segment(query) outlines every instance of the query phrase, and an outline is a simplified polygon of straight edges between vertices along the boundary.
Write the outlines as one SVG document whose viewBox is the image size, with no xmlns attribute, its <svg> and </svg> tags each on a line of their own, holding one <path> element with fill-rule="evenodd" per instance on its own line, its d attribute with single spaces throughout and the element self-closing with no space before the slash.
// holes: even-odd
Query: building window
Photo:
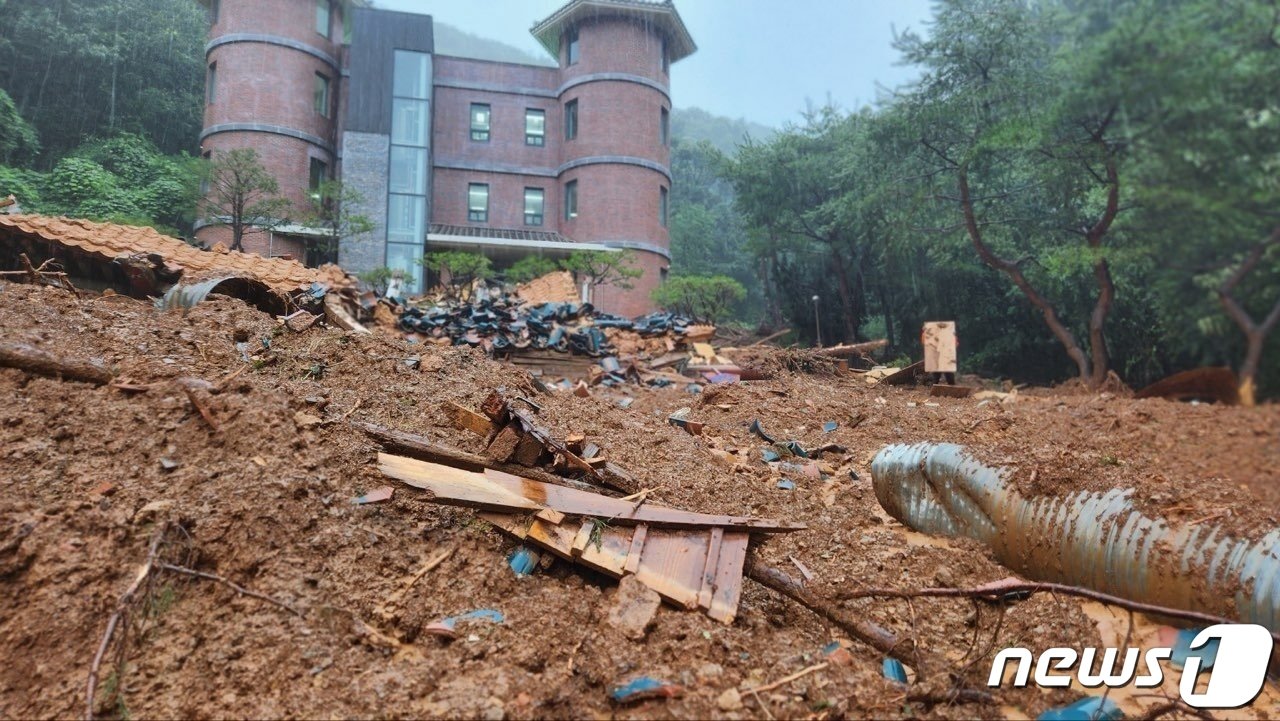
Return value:
<svg viewBox="0 0 1280 721">
<path fill-rule="evenodd" d="M 394 58 L 393 83 L 393 96 L 426 100 L 428 96 L 429 82 L 429 54 L 423 53 L 396 50 Z"/>
<path fill-rule="evenodd" d="M 660 44 L 661 62 L 661 69 L 664 74 L 669 74 L 670 66 L 670 54 L 669 54 L 667 38 L 663 36 Z"/>
<path fill-rule="evenodd" d="M 572 27 L 565 31 L 566 39 L 567 51 L 566 49 L 567 64 L 570 65 L 576 64 L 579 60 L 580 54 L 579 37 L 577 27 Z"/>
<path fill-rule="evenodd" d="M 314 98 L 315 112 L 324 117 L 329 117 L 330 113 L 330 99 L 329 95 L 330 85 L 330 81 L 328 77 L 320 73 L 316 73 L 315 77 Z"/>
<path fill-rule="evenodd" d="M 578 133 L 578 101 L 575 99 L 566 104 L 565 109 L 565 140 L 572 140 L 576 138 Z"/>
<path fill-rule="evenodd" d="M 565 186 L 564 203 L 564 212 L 565 220 L 570 220 L 578 217 L 578 180 L 569 181 Z"/>
<path fill-rule="evenodd" d="M 427 152 L 425 148 L 417 148 L 392 145 L 390 155 L 390 162 L 389 185 L 390 192 L 417 195 L 426 195 L 426 172 Z"/>
<path fill-rule="evenodd" d="M 488 142 L 490 138 L 490 128 L 491 110 L 489 105 L 473 103 L 470 107 L 470 132 L 471 140 L 475 141 Z"/>
<path fill-rule="evenodd" d="M 472 222 L 487 222 L 487 215 L 489 191 L 489 186 L 486 184 L 473 183 L 469 185 L 468 198 L 468 205 L 469 209 L 468 220 Z"/>
<path fill-rule="evenodd" d="M 398 145 L 407 145 L 421 147 L 427 147 L 428 105 L 427 100 L 393 97 L 392 143 Z"/>
<path fill-rule="evenodd" d="M 312 193 L 313 200 L 318 198 L 318 191 L 327 178 L 327 164 L 322 160 L 315 158 L 311 158 L 309 172 L 309 189 Z"/>
<path fill-rule="evenodd" d="M 215 61 L 208 66 L 207 86 L 207 100 L 208 104 L 212 104 L 216 101 L 217 79 L 217 65 Z"/>
<path fill-rule="evenodd" d="M 660 186 L 660 199 L 659 218 L 663 227 L 667 227 L 668 217 L 668 190 L 666 187 Z"/>
<path fill-rule="evenodd" d="M 670 268 L 665 266 L 660 268 L 660 284 L 664 284 L 668 281 Z"/>
<path fill-rule="evenodd" d="M 660 134 L 661 144 L 665 146 L 669 144 L 670 124 L 670 114 L 668 108 L 662 107 L 660 115 Z"/>
<path fill-rule="evenodd" d="M 525 188 L 524 193 L 524 219 L 525 225 L 534 226 L 543 226 L 544 206 L 545 194 L 543 189 L 539 188 Z"/>
<path fill-rule="evenodd" d="M 526 145 L 543 147 L 545 143 L 545 111 L 538 109 L 526 109 Z"/>
<path fill-rule="evenodd" d="M 328 38 L 330 31 L 330 15 L 331 11 L 330 0 L 315 0 L 315 29 L 318 34 Z"/>
</svg>

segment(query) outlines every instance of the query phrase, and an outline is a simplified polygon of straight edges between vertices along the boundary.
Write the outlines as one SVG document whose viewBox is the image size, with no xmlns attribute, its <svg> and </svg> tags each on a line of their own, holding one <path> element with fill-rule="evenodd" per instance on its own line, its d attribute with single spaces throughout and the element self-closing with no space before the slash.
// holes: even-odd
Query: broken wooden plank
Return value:
<svg viewBox="0 0 1280 721">
<path fill-rule="evenodd" d="M 514 489 L 502 484 L 484 482 L 484 474 L 443 465 L 382 453 L 378 453 L 379 469 L 386 475 L 414 487 L 429 491 L 435 496 L 434 500 L 442 502 L 446 499 L 454 504 L 500 511 L 536 511 L 544 508 L 543 504 L 522 494 L 518 488 Z M 555 487 L 533 481 L 526 482 L 550 488 Z"/>
<path fill-rule="evenodd" d="M 713 587 L 713 595 L 708 616 L 728 625 L 733 622 L 740 602 L 742 581 L 750 537 L 746 532 L 726 532 L 721 542 L 719 556 L 716 567 L 716 575 Z"/>
<path fill-rule="evenodd" d="M 697 513 L 646 503 L 637 505 L 623 500 L 561 486 L 547 484 L 495 470 L 486 470 L 483 475 L 470 473 L 472 483 L 479 485 L 492 485 L 519 496 L 540 507 L 549 507 L 566 514 L 600 518 L 612 523 L 631 525 L 646 523 L 677 527 L 705 528 L 715 526 L 762 532 L 787 532 L 805 529 L 804 524 L 749 517 Z M 396 469 L 402 472 L 411 468 L 410 476 L 415 481 L 431 485 L 432 464 L 415 461 L 416 466 L 397 465 Z M 442 484 L 436 492 L 438 502 L 448 502 L 449 486 Z"/>
<path fill-rule="evenodd" d="M 647 537 L 641 555 L 640 563 L 634 575 L 648 586 L 677 605 L 690 610 L 696 608 L 705 566 L 710 529 L 695 531 L 672 531 Z"/>
<path fill-rule="evenodd" d="M 494 423 L 484 416 L 469 409 L 453 401 L 446 401 L 441 407 L 457 427 L 467 429 L 484 438 L 488 438 L 496 431 L 497 427 Z"/>
<path fill-rule="evenodd" d="M 903 385 L 914 382 L 918 374 L 924 373 L 924 361 L 919 361 L 899 370 L 881 379 L 878 383 L 888 385 Z"/>
<path fill-rule="evenodd" d="M 634 574 L 638 569 L 645 541 L 647 537 L 648 530 L 648 526 L 644 525 L 638 525 L 635 529 L 627 554 L 624 566 L 624 572 Z"/>
<path fill-rule="evenodd" d="M 710 609 L 716 578 L 718 564 L 720 556 L 721 545 L 724 533 L 722 528 L 717 527 L 711 530 L 706 558 L 703 571 L 701 586 L 698 597 L 698 605 L 705 609 Z"/>
<path fill-rule="evenodd" d="M 544 451 L 543 445 L 535 438 L 529 434 L 525 434 L 520 438 L 513 455 L 513 460 L 520 465 L 527 467 L 533 467 L 537 464 Z"/>
<path fill-rule="evenodd" d="M 344 330 L 362 334 L 371 334 L 369 330 L 357 321 L 345 308 L 339 295 L 335 293 L 326 293 L 323 303 L 326 319 L 335 326 Z"/>
<path fill-rule="evenodd" d="M 864 354 L 873 350 L 885 347 L 888 343 L 887 339 L 880 339 L 871 341 L 860 343 L 822 348 L 818 349 L 816 353 L 823 356 L 843 357 Z"/>
<path fill-rule="evenodd" d="M 362 431 L 386 450 L 422 460 L 454 466 L 473 471 L 481 471 L 486 468 L 517 473 L 523 476 L 546 483 L 565 485 L 592 492 L 601 492 L 599 488 L 576 480 L 563 478 L 535 468 L 524 468 L 438 444 L 426 437 L 390 429 L 370 423 L 353 422 L 352 425 Z"/>
</svg>

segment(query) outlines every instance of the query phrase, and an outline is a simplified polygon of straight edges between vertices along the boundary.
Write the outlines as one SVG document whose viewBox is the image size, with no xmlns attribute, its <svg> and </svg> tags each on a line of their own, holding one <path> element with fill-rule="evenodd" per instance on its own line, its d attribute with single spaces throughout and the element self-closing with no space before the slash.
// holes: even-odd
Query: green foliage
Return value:
<svg viewBox="0 0 1280 721">
<path fill-rule="evenodd" d="M 747 291 L 740 282 L 725 276 L 681 276 L 672 278 L 654 290 L 651 295 L 653 301 L 666 310 L 684 314 L 705 322 L 714 324 L 725 318 L 730 308 L 745 297 Z"/>
<path fill-rule="evenodd" d="M 492 273 L 492 264 L 489 258 L 481 254 L 456 251 L 437 251 L 427 255 L 418 261 L 435 273 L 439 274 L 441 282 L 453 290 L 455 294 L 460 294 L 463 289 L 469 286 L 476 280 L 490 277 Z"/>
<path fill-rule="evenodd" d="M 231 250 L 242 250 L 243 235 L 252 227 L 269 228 L 287 223 L 292 204 L 280 195 L 277 181 L 259 161 L 256 151 L 249 149 L 236 149 L 219 153 L 203 168 L 209 190 L 200 203 L 202 214 L 209 222 L 228 226 L 232 229 L 233 239 Z"/>
<path fill-rule="evenodd" d="M 37 132 L 19 113 L 10 95 L 0 88 L 0 163 L 6 164 L 14 162 L 29 161 L 39 154 L 40 146 Z"/>
<path fill-rule="evenodd" d="M 358 274 L 358 278 L 372 288 L 378 295 L 385 295 L 389 283 L 393 276 L 393 272 L 388 266 L 382 266 Z"/>
<path fill-rule="evenodd" d="M 616 252 L 604 251 L 576 251 L 560 262 L 561 268 L 573 272 L 578 279 L 586 282 L 592 287 L 603 284 L 609 284 L 626 290 L 635 287 L 631 281 L 642 276 L 644 272 L 635 266 L 635 252 L 628 249 Z"/>
<path fill-rule="evenodd" d="M 131 132 L 150 138 L 167 154 L 188 148 L 202 126 L 207 10 L 193 0 L 77 0 L 73 2 L 18 2 L 5 4 L 0 32 L 0 86 L 10 95 L 22 116 L 37 130 L 44 147 L 41 166 L 47 170 L 89 136 Z M 0 129 L 8 124 L 0 117 Z"/>
<path fill-rule="evenodd" d="M 19 168 L 0 166 L 0 198 L 5 198 L 11 194 L 15 196 L 24 210 L 39 208 L 41 204 L 39 189 L 42 185 L 43 178 L 41 174 L 36 171 Z"/>
<path fill-rule="evenodd" d="M 518 284 L 527 282 L 555 271 L 558 267 L 557 263 L 551 259 L 536 255 L 530 255 L 519 260 L 506 270 L 505 277 L 508 282 Z"/>
<path fill-rule="evenodd" d="M 326 236 L 312 241 L 308 248 L 308 264 L 337 263 L 339 242 L 343 240 L 358 239 L 374 230 L 375 225 L 369 217 L 355 211 L 367 202 L 365 196 L 355 188 L 346 185 L 338 180 L 325 180 L 311 193 L 308 206 L 302 210 L 300 220 L 304 226 L 326 230 Z"/>
</svg>

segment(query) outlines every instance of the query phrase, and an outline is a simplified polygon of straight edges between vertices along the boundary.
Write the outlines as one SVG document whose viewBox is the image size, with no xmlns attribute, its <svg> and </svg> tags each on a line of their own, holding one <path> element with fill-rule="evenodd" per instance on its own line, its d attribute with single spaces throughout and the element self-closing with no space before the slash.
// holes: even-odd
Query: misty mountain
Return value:
<svg viewBox="0 0 1280 721">
<path fill-rule="evenodd" d="M 679 140 L 695 142 L 706 141 L 725 154 L 733 154 L 738 146 L 748 137 L 756 141 L 767 141 L 778 132 L 773 128 L 741 118 L 735 119 L 713 114 L 696 107 L 672 109 L 671 126 L 672 137 Z"/>
<path fill-rule="evenodd" d="M 469 33 L 450 25 L 436 21 L 434 25 L 435 53 L 443 55 L 491 61 L 554 67 L 557 62 L 546 54 L 535 55 L 508 44 Z"/>
</svg>

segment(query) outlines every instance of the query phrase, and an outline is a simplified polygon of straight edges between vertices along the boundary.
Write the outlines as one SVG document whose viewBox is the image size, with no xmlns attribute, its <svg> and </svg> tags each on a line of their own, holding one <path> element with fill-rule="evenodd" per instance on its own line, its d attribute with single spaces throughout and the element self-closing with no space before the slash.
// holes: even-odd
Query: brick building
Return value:
<svg viewBox="0 0 1280 721">
<path fill-rule="evenodd" d="M 665 278 L 670 257 L 668 236 L 670 65 L 697 50 L 671 0 L 572 0 L 532 28 L 533 35 L 557 62 L 551 66 L 498 62 L 436 54 L 431 16 L 370 9 L 353 0 L 208 0 L 213 23 L 207 48 L 208 78 L 202 154 L 253 147 L 295 207 L 305 207 L 320 181 L 337 177 L 364 197 L 355 212 L 372 219 L 374 231 L 338 242 L 338 262 L 353 273 L 386 265 L 404 272 L 418 290 L 427 280 L 416 261 L 429 251 L 456 250 L 484 253 L 500 269 L 531 253 L 559 259 L 578 249 L 634 250 L 642 273 L 633 290 L 597 287 L 591 300 L 605 310 L 633 316 L 650 309 L 649 292 Z M 319 260 L 317 249 L 326 247 L 324 231 L 295 224 L 252 233 L 244 240 L 247 251 Z M 206 220 L 196 235 L 206 243 L 225 241 L 230 230 Z"/>
</svg>

